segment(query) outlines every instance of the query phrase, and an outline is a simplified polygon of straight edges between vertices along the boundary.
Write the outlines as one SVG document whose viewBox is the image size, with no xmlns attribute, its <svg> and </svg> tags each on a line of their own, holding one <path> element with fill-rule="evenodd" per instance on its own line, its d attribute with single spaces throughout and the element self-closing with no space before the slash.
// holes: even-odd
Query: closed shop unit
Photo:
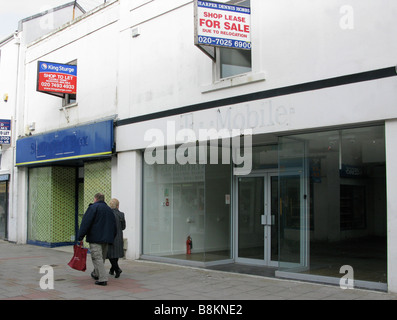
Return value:
<svg viewBox="0 0 397 320">
<path fill-rule="evenodd" d="M 72 128 L 20 140 L 17 146 L 19 154 L 17 158 L 19 166 L 28 168 L 28 177 L 27 243 L 52 247 L 57 246 L 72 245 L 75 241 L 81 219 L 88 205 L 92 203 L 94 194 L 101 191 L 110 201 L 111 193 L 111 157 L 113 145 L 113 120 L 94 124 Z M 35 152 L 30 153 L 30 159 L 24 158 L 27 146 Z"/>
</svg>

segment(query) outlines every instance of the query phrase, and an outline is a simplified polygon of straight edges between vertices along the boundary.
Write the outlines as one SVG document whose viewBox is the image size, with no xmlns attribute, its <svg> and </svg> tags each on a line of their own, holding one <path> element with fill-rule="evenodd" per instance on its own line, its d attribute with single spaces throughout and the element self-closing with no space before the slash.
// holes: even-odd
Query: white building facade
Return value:
<svg viewBox="0 0 397 320">
<path fill-rule="evenodd" d="M 19 217 L 19 211 L 18 204 L 20 200 L 19 196 L 25 193 L 18 190 L 18 170 L 15 166 L 16 141 L 18 137 L 29 133 L 28 127 L 24 127 L 24 119 L 25 83 L 24 79 L 25 73 L 25 54 L 27 45 L 48 33 L 59 28 L 72 19 L 80 16 L 86 11 L 77 4 L 71 2 L 26 18 L 20 21 L 14 33 L 0 41 L 0 90 L 2 98 L 0 102 L 0 117 L 10 130 L 6 132 L 2 129 L 1 135 L 9 133 L 9 140 L 1 139 L 0 199 L 0 211 L 2 216 L 0 220 L 0 239 L 22 242 L 26 241 L 25 236 L 26 231 L 25 226 Z"/>
<path fill-rule="evenodd" d="M 14 161 L 14 149 L 15 143 L 11 134 L 11 130 L 15 125 L 15 114 L 17 99 L 18 58 L 19 50 L 19 42 L 13 35 L 3 40 L 0 45 L 0 85 L 2 98 L 0 102 L 1 115 L 0 115 L 1 120 L 8 123 L 9 133 L 7 140 L 2 140 L 1 150 L 0 179 L 0 200 L 0 239 L 8 239 L 10 217 L 13 217 L 12 205 L 9 200 L 14 194 L 12 186 Z"/>
<path fill-rule="evenodd" d="M 396 177 L 394 173 L 397 153 L 395 145 L 397 89 L 396 54 L 394 19 L 397 5 L 387 2 L 356 1 L 347 6 L 342 0 L 328 4 L 304 1 L 297 4 L 291 0 L 274 3 L 259 1 L 221 1 L 227 17 L 235 6 L 250 10 L 249 29 L 235 25 L 241 33 L 249 30 L 252 49 L 209 48 L 212 59 L 195 45 L 195 6 L 203 2 L 181 0 L 165 1 L 121 0 L 108 3 L 28 45 L 25 60 L 24 101 L 19 104 L 18 135 L 26 135 L 16 142 L 16 166 L 18 174 L 18 226 L 9 240 L 49 246 L 73 244 L 80 217 L 95 193 L 103 191 L 107 199 L 117 197 L 126 216 L 126 256 L 129 260 L 142 258 L 190 265 L 209 266 L 236 263 L 275 270 L 275 276 L 338 284 L 346 269 L 353 271 L 356 285 L 395 292 L 397 288 L 395 246 L 396 204 L 393 195 Z M 60 97 L 37 92 L 37 66 L 40 61 L 77 65 L 77 94 Z"/>
</svg>

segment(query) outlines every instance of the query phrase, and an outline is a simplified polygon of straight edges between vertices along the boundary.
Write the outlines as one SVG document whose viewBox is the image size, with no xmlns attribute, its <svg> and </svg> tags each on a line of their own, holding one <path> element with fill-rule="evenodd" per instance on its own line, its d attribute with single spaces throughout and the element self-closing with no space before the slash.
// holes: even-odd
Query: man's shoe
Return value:
<svg viewBox="0 0 397 320">
<path fill-rule="evenodd" d="M 98 285 L 103 286 L 107 286 L 107 281 L 101 281 L 103 282 L 99 281 L 96 281 L 95 284 Z"/>
<path fill-rule="evenodd" d="M 96 276 L 95 276 L 93 272 L 91 272 L 91 276 L 93 279 L 97 280 L 100 278 Z"/>
</svg>

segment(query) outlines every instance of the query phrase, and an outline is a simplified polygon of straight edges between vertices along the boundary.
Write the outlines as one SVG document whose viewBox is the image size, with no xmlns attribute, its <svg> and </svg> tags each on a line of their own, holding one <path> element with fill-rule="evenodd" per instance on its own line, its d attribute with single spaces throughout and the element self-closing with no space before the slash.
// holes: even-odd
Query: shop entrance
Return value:
<svg viewBox="0 0 397 320">
<path fill-rule="evenodd" d="M 83 162 L 65 162 L 50 166 L 29 168 L 28 199 L 28 211 L 27 240 L 29 244 L 51 247 L 69 246 L 74 244 L 82 218 L 87 208 L 92 201 L 94 194 L 101 191 L 105 196 L 105 201 L 111 200 L 111 161 L 107 159 L 105 160 L 98 160 Z"/>
<path fill-rule="evenodd" d="M 307 265 L 308 255 L 308 216 L 306 208 L 307 192 L 305 173 L 304 142 L 282 138 L 276 148 L 270 146 L 256 148 L 253 153 L 253 172 L 246 176 L 237 176 L 235 181 L 236 191 L 236 198 L 235 259 L 237 263 L 263 266 L 276 267 L 280 270 L 305 269 Z"/>
<path fill-rule="evenodd" d="M 278 266 L 278 199 L 278 173 L 273 171 L 259 172 L 242 177 L 237 177 L 237 186 L 238 190 L 237 205 L 237 247 L 236 262 L 242 263 L 271 266 Z"/>
</svg>

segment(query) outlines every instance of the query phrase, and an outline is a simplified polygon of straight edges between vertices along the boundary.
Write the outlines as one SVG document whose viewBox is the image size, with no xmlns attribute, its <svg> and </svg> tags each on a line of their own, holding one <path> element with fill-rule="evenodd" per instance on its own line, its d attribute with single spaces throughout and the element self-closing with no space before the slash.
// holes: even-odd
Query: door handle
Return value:
<svg viewBox="0 0 397 320">
<path fill-rule="evenodd" d="M 275 220 L 275 216 L 273 215 L 261 215 L 261 224 L 265 226 L 269 226 L 274 225 Z"/>
</svg>

